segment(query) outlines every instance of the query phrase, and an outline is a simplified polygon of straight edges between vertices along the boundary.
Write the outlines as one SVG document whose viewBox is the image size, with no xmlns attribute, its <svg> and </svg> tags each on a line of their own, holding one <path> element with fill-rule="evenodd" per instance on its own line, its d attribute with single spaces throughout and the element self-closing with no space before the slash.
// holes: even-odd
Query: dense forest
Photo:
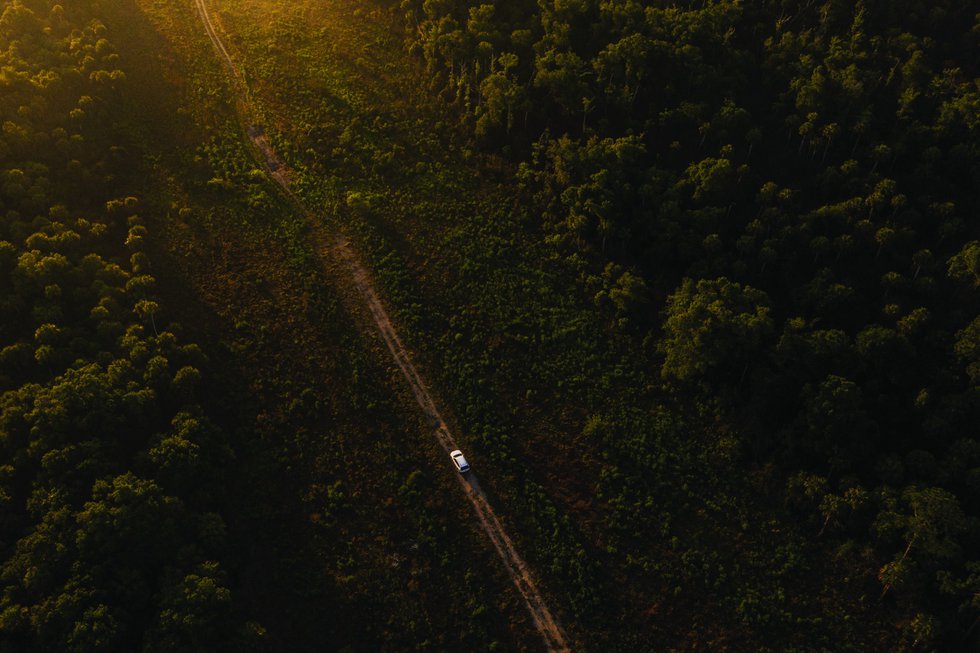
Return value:
<svg viewBox="0 0 980 653">
<path fill-rule="evenodd" d="M 975 651 L 980 644 L 980 27 L 978 8 L 953 0 L 674 0 L 303 0 L 207 0 L 242 84 L 232 81 L 191 0 L 0 0 L 0 651 L 272 651 L 541 650 L 535 625 L 460 490 L 451 466 L 323 235 L 343 233 L 362 256 L 402 337 L 499 516 L 577 651 Z M 259 132 L 282 162 L 291 187 L 284 196 L 248 138 Z"/>
<path fill-rule="evenodd" d="M 5 2 L 0 24 L 0 443 L 0 651 L 184 650 L 243 650 L 259 630 L 245 624 L 234 609 L 226 578 L 225 469 L 234 456 L 226 435 L 212 420 L 202 400 L 209 364 L 200 347 L 177 336 L 157 298 L 140 198 L 127 195 L 136 161 L 130 135 L 121 131 L 119 97 L 127 91 L 127 77 L 92 3 Z"/>
<path fill-rule="evenodd" d="M 461 125 L 483 149 L 500 152 L 520 165 L 518 176 L 539 217 L 538 228 L 557 253 L 581 264 L 580 283 L 611 318 L 610 328 L 632 334 L 637 344 L 654 349 L 663 381 L 674 393 L 720 402 L 725 419 L 737 428 L 745 463 L 779 469 L 782 501 L 810 524 L 811 536 L 870 551 L 867 572 L 878 577 L 880 600 L 904 606 L 911 645 L 966 650 L 980 639 L 980 233 L 977 218 L 980 181 L 980 17 L 970 2 L 860 2 L 678 2 L 592 1 L 483 3 L 449 0 L 404 1 L 397 6 L 404 13 L 409 49 L 424 60 L 432 90 L 457 109 Z"/>
</svg>

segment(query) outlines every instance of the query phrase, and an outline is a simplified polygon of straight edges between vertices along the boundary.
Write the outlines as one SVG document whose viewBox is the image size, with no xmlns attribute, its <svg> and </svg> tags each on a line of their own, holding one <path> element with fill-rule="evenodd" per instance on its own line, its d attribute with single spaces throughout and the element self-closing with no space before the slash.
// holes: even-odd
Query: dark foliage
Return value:
<svg viewBox="0 0 980 653">
<path fill-rule="evenodd" d="M 227 554 L 224 475 L 235 454 L 203 405 L 208 362 L 200 348 L 177 337 L 156 296 L 144 240 L 148 236 L 137 197 L 118 197 L 135 165 L 115 101 L 126 88 L 126 74 L 90 2 L 73 2 L 67 9 L 50 1 L 0 3 L 0 383 L 0 651 L 101 651 L 244 650 L 261 630 L 245 622 L 234 604 L 223 564 Z"/>
<path fill-rule="evenodd" d="M 433 89 L 456 107 L 474 141 L 518 160 L 521 178 L 541 217 L 540 227 L 555 251 L 573 260 L 586 259 L 596 275 L 616 271 L 597 298 L 622 329 L 657 339 L 665 383 L 703 400 L 718 396 L 728 421 L 740 430 L 745 454 L 776 464 L 787 486 L 787 507 L 815 517 L 812 536 L 873 546 L 874 558 L 866 573 L 877 577 L 883 602 L 895 602 L 906 615 L 907 646 L 968 650 L 980 638 L 980 560 L 980 373 L 980 228 L 976 219 L 980 181 L 980 26 L 974 5 L 961 2 L 796 2 L 649 2 L 588 0 L 491 3 L 462 0 L 403 0 L 409 47 L 424 59 Z"/>
</svg>

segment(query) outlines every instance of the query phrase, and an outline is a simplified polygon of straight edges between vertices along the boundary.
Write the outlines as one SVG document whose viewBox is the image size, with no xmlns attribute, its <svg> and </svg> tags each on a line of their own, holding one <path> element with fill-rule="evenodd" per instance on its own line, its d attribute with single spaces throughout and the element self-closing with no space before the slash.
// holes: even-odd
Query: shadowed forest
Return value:
<svg viewBox="0 0 980 653">
<path fill-rule="evenodd" d="M 565 651 L 542 631 L 496 542 L 486 538 L 426 415 L 418 406 L 331 238 L 348 238 L 482 489 L 574 651 L 977 651 L 980 643 L 980 8 L 948 0 L 674 0 L 295 0 L 205 0 L 240 83 L 215 49 L 194 0 L 0 0 L 0 653 L 66 651 Z M 260 129 L 269 151 L 259 151 L 251 139 Z"/>
</svg>

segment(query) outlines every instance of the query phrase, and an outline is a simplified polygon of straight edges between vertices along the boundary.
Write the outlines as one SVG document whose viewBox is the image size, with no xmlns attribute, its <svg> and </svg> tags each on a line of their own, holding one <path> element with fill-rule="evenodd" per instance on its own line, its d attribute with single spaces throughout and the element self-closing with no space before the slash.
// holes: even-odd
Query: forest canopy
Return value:
<svg viewBox="0 0 980 653">
<path fill-rule="evenodd" d="M 123 128 L 117 98 L 126 91 L 126 73 L 91 2 L 12 1 L 0 4 L 0 401 L 0 651 L 241 650 L 261 631 L 236 615 L 223 564 L 228 548 L 223 510 L 224 472 L 234 455 L 225 435 L 211 420 L 199 394 L 209 363 L 201 348 L 176 336 L 158 299 L 146 245 L 148 232 L 139 198 L 126 194 L 136 162 L 131 137 Z"/>
</svg>

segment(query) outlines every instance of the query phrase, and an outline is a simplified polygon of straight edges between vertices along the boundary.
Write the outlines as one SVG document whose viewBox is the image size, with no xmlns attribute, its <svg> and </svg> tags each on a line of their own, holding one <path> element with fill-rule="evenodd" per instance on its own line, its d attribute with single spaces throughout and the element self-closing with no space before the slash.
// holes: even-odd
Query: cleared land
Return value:
<svg viewBox="0 0 980 653">
<path fill-rule="evenodd" d="M 289 185 L 292 175 L 287 165 L 274 151 L 262 129 L 249 123 L 247 102 L 245 96 L 239 96 L 239 103 L 248 132 L 268 173 L 309 221 L 318 254 L 324 257 L 335 257 L 343 262 L 347 279 L 352 282 L 370 313 L 395 362 L 407 381 L 418 404 L 434 425 L 433 433 L 446 453 L 459 448 L 413 363 L 372 283 L 370 275 L 345 236 L 328 234 L 322 224 L 294 193 Z M 466 477 L 458 477 L 459 485 L 470 501 L 484 531 L 498 553 L 511 579 L 522 597 L 549 651 L 570 651 L 563 631 L 536 585 L 531 571 L 518 552 L 480 486 L 476 475 L 471 473 Z M 244 90 L 246 85 L 212 21 L 204 0 L 195 0 L 196 4 L 209 37 L 235 79 L 235 89 Z"/>
</svg>

